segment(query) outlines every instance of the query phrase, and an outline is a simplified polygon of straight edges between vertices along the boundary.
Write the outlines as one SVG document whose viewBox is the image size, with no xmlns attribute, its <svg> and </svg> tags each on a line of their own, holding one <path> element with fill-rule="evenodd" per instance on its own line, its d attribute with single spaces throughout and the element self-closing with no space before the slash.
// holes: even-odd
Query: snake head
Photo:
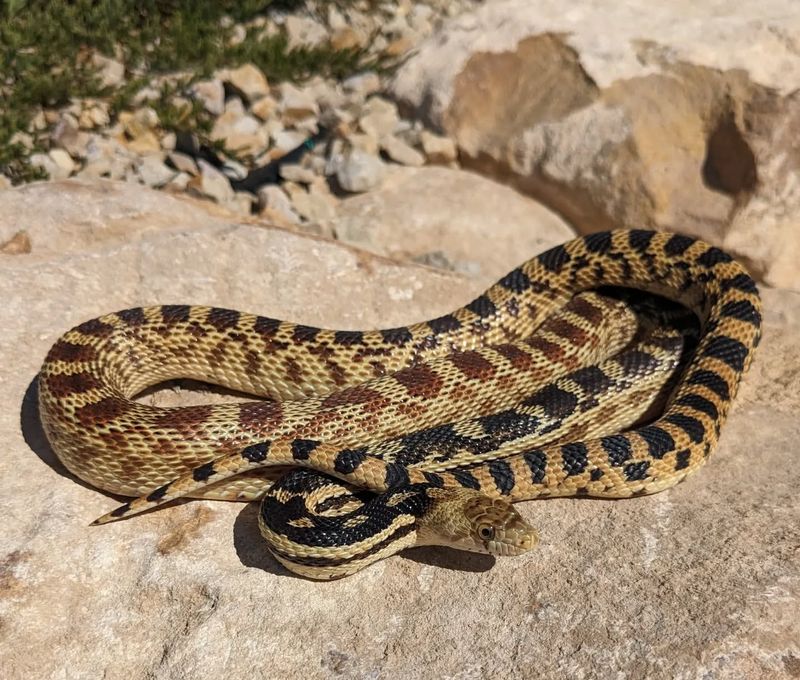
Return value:
<svg viewBox="0 0 800 680">
<path fill-rule="evenodd" d="M 524 553 L 536 546 L 538 542 L 538 533 L 514 508 L 508 501 L 498 498 L 491 498 L 476 491 L 464 489 L 431 489 L 428 494 L 432 501 L 431 506 L 419 521 L 417 545 L 443 545 L 467 551 L 492 554 L 498 556 L 512 556 Z"/>
</svg>

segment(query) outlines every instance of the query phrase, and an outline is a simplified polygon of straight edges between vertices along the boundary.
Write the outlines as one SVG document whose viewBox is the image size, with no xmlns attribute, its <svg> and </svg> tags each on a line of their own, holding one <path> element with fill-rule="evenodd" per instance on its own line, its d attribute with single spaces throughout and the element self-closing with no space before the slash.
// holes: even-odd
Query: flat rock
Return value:
<svg viewBox="0 0 800 680">
<path fill-rule="evenodd" d="M 340 240 L 397 259 L 410 259 L 473 273 L 487 287 L 528 256 L 573 238 L 575 234 L 562 219 L 535 201 L 506 186 L 472 173 L 439 167 L 407 168 L 391 166 L 380 190 L 348 198 L 341 202 L 334 218 L 329 224 Z M 439 252 L 442 259 L 431 258 L 430 254 Z"/>
<path fill-rule="evenodd" d="M 139 305 L 186 302 L 225 306 L 316 325 L 349 328 L 392 326 L 437 316 L 472 299 L 484 283 L 450 273 L 399 264 L 338 244 L 289 233 L 249 219 L 227 216 L 217 207 L 127 184 L 71 181 L 10 189 L 0 194 L 0 244 L 24 228 L 33 246 L 28 254 L 0 255 L 2 290 L 0 351 L 7 367 L 0 385 L 5 407 L 0 414 L 3 531 L 0 537 L 0 660 L 7 679 L 84 677 L 173 679 L 215 677 L 408 677 L 634 677 L 793 678 L 800 664 L 800 577 L 797 442 L 799 438 L 797 337 L 800 332 L 800 294 L 765 289 L 765 335 L 756 361 L 708 467 L 673 490 L 654 496 L 613 502 L 560 499 L 519 504 L 519 510 L 539 527 L 543 540 L 538 550 L 520 558 L 499 559 L 429 548 L 410 551 L 336 583 L 315 583 L 289 576 L 268 554 L 260 539 L 255 505 L 193 501 L 106 527 L 90 528 L 88 522 L 118 502 L 74 480 L 59 466 L 42 435 L 35 406 L 35 376 L 48 348 L 66 328 L 104 312 Z M 158 391 L 144 398 L 156 403 L 195 403 L 232 397 L 183 389 Z M 513 264 L 528 254 L 519 243 Z"/>
<path fill-rule="evenodd" d="M 381 147 L 392 160 L 402 165 L 415 167 L 419 167 L 425 164 L 425 156 L 420 152 L 402 140 L 394 136 L 383 137 L 380 143 Z"/>
<path fill-rule="evenodd" d="M 792 151 L 800 129 L 800 53 L 794 37 L 800 30 L 800 16 L 791 0 L 723 0 L 715 3 L 673 2 L 656 7 L 644 0 L 610 3 L 576 0 L 568 8 L 556 1 L 491 0 L 451 21 L 425 41 L 399 71 L 392 86 L 393 95 L 459 144 L 461 163 L 490 175 L 501 176 L 561 213 L 583 233 L 616 226 L 657 228 L 687 232 L 722 246 L 747 260 L 756 276 L 771 284 L 800 290 L 800 232 L 796 227 L 800 214 L 799 156 Z"/>
</svg>

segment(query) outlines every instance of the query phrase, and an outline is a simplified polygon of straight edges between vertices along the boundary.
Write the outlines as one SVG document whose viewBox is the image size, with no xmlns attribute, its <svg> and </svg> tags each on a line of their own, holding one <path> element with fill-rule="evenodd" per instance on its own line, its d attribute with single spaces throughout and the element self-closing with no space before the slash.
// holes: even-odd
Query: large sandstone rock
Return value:
<svg viewBox="0 0 800 680">
<path fill-rule="evenodd" d="M 699 3 L 683 0 L 658 6 L 638 0 L 607 4 L 581 0 L 568 4 L 553 1 L 491 0 L 472 13 L 459 16 L 433 37 L 400 69 L 393 86 L 395 95 L 458 141 L 462 163 L 511 182 L 561 213 L 582 232 L 617 226 L 663 228 L 700 236 L 745 257 L 756 275 L 772 284 L 800 289 L 800 189 L 796 140 L 800 134 L 800 54 L 794 37 L 800 30 L 800 16 L 791 0 L 757 0 Z"/>
<path fill-rule="evenodd" d="M 267 554 L 258 532 L 255 507 L 232 503 L 190 502 L 107 527 L 91 528 L 86 524 L 118 502 L 71 478 L 58 463 L 42 435 L 35 407 L 35 374 L 49 346 L 67 327 L 100 313 L 132 305 L 177 302 L 218 304 L 327 326 L 358 328 L 399 324 L 438 315 L 471 299 L 484 285 L 456 274 L 401 265 L 344 246 L 230 218 L 218 208 L 125 184 L 72 182 L 32 185 L 0 193 L 0 243 L 25 230 L 32 245 L 28 254 L 0 255 L 3 376 L 0 424 L 3 530 L 0 536 L 0 667 L 4 678 L 153 678 L 508 677 L 791 678 L 800 669 L 800 593 L 796 445 L 799 438 L 796 339 L 800 330 L 800 294 L 765 289 L 766 333 L 759 354 L 716 452 L 705 470 L 673 490 L 656 496 L 613 502 L 564 499 L 522 504 L 519 509 L 541 529 L 543 545 L 525 557 L 501 560 L 430 548 L 410 551 L 340 582 L 317 583 L 291 577 Z M 156 403 L 185 403 L 232 397 L 195 390 L 159 390 L 144 397 Z"/>
<path fill-rule="evenodd" d="M 443 263 L 462 272 L 467 272 L 487 286 L 528 257 L 574 237 L 574 233 L 562 219 L 535 201 L 501 184 L 472 173 L 439 167 L 405 168 L 395 166 L 391 168 L 380 190 L 346 199 L 339 206 L 329 225 L 339 240 L 397 259 L 411 259 L 433 265 Z"/>
</svg>

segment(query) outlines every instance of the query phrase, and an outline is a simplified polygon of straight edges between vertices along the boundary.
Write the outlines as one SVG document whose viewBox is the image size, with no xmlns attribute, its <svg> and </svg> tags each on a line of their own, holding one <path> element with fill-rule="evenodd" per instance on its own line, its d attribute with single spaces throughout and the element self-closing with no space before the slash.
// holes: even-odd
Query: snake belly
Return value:
<svg viewBox="0 0 800 680">
<path fill-rule="evenodd" d="M 325 578 L 353 571 L 335 569 L 342 562 L 363 566 L 365 553 L 382 557 L 413 543 L 413 523 L 443 489 L 466 489 L 513 502 L 538 497 L 579 495 L 618 498 L 668 489 L 701 467 L 717 442 L 721 428 L 760 337 L 761 317 L 758 289 L 745 270 L 720 249 L 686 236 L 637 230 L 615 230 L 576 239 L 527 261 L 469 304 L 443 317 L 405 327 L 375 331 L 333 331 L 225 310 L 177 305 L 129 310 L 86 322 L 64 335 L 49 352 L 39 378 L 41 420 L 56 453 L 70 470 L 92 484 L 131 495 L 148 494 L 107 516 L 124 517 L 184 495 L 202 496 L 205 488 L 213 490 L 210 497 L 249 499 L 266 495 L 259 522 L 274 554 L 286 565 L 313 577 L 318 566 Z M 421 429 L 457 419 L 459 384 L 486 385 L 512 419 L 518 402 L 502 402 L 502 384 L 532 366 L 559 366 L 552 378 L 570 370 L 569 333 L 553 332 L 533 344 L 525 343 L 578 294 L 605 286 L 624 286 L 664 296 L 691 308 L 701 323 L 700 337 L 661 415 L 633 429 L 566 441 L 532 444 L 528 432 L 506 437 L 496 455 L 458 458 L 456 466 L 426 467 L 380 457 L 376 448 L 354 446 L 324 428 L 333 411 L 346 409 L 345 423 L 374 421 L 386 405 L 390 420 L 407 427 L 424 415 Z M 286 551 L 296 533 L 273 522 L 290 493 L 279 483 L 271 496 L 267 491 L 274 481 L 264 474 L 275 466 L 311 469 L 329 474 L 351 485 L 389 494 L 368 513 L 395 508 L 394 530 L 363 539 L 356 550 L 327 522 L 324 535 L 304 526 L 311 550 Z M 149 411 L 130 399 L 145 386 L 176 376 L 204 379 L 271 398 L 251 404 Z M 312 401 L 316 426 L 296 420 L 295 405 Z M 601 323 L 588 304 L 581 312 L 590 329 Z M 381 427 L 371 441 L 401 436 L 403 432 Z M 314 518 L 296 516 L 284 520 L 314 525 Z M 224 486 L 243 478 L 249 486 Z M 352 502 L 346 498 L 333 515 Z"/>
</svg>

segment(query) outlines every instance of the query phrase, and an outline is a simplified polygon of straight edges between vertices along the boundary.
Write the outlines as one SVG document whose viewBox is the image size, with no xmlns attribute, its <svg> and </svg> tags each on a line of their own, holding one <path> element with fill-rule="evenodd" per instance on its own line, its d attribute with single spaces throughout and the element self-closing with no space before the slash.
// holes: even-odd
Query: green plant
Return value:
<svg viewBox="0 0 800 680">
<path fill-rule="evenodd" d="M 258 29 L 250 28 L 239 45 L 230 45 L 232 28 L 226 17 L 243 23 L 261 14 L 273 3 L 269 0 L 50 0 L 0 0 L 0 171 L 16 183 L 39 177 L 41 173 L 27 165 L 25 148 L 9 143 L 15 132 L 26 129 L 38 110 L 62 107 L 77 97 L 110 97 L 113 112 L 123 110 L 152 74 L 187 70 L 199 77 L 206 77 L 217 68 L 251 62 L 258 66 L 271 81 L 300 80 L 316 74 L 342 78 L 360 68 L 381 66 L 376 63 L 367 64 L 364 50 L 336 50 L 326 47 L 289 49 L 287 38 L 281 34 L 263 37 Z M 188 111 L 170 104 L 171 96 L 163 95 L 155 105 L 163 125 L 170 129 L 189 129 L 207 133 L 211 121 L 197 106 Z M 103 87 L 91 57 L 95 52 L 120 58 L 128 70 L 127 82 L 115 88 Z M 295 9 L 303 2 L 282 0 L 281 9 Z"/>
</svg>

